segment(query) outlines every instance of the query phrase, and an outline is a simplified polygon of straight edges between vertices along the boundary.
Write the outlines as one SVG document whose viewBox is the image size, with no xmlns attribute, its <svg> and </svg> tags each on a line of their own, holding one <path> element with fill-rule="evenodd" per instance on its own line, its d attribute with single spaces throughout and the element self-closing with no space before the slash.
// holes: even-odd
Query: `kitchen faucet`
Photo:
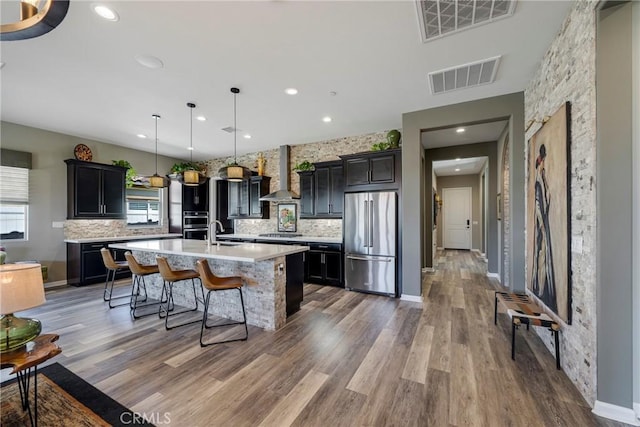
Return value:
<svg viewBox="0 0 640 427">
<path fill-rule="evenodd" d="M 210 222 L 207 232 L 208 232 L 207 242 L 210 244 L 216 242 L 216 227 L 215 226 L 213 232 L 211 232 L 211 226 L 214 225 L 214 226 L 218 225 L 221 232 L 225 231 L 223 224 L 218 220 L 214 220 Z"/>
</svg>

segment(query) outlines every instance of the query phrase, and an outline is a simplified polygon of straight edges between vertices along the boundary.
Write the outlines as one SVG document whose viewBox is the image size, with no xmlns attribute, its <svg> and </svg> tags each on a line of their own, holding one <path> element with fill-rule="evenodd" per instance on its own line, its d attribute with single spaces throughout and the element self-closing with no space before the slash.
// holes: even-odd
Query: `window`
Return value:
<svg viewBox="0 0 640 427">
<path fill-rule="evenodd" d="M 128 188 L 126 191 L 126 201 L 127 225 L 132 226 L 161 226 L 162 204 L 161 190 L 157 189 L 137 188 Z"/>
<path fill-rule="evenodd" d="M 29 191 L 29 170 L 25 168 L 21 168 L 5 166 L 0 166 L 0 240 L 27 240 L 28 213 Z"/>
</svg>

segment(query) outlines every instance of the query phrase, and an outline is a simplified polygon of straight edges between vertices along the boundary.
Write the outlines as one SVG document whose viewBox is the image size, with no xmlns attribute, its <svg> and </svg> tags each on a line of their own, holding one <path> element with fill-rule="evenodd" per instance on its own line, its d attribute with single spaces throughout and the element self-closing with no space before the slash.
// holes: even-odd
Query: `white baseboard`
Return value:
<svg viewBox="0 0 640 427">
<path fill-rule="evenodd" d="M 500 281 L 500 275 L 497 273 L 495 273 L 487 272 L 487 277 L 497 279 L 499 283 Z"/>
<path fill-rule="evenodd" d="M 58 280 L 60 281 L 49 282 L 45 283 L 44 286 L 45 290 L 47 289 L 51 289 L 60 287 L 67 286 L 67 281 L 65 280 Z"/>
<path fill-rule="evenodd" d="M 422 296 L 418 296 L 402 294 L 400 298 L 401 300 L 406 301 L 414 302 L 423 303 L 423 298 Z"/>
<path fill-rule="evenodd" d="M 437 250 L 442 250 L 445 248 L 443 247 L 437 247 Z"/>
<path fill-rule="evenodd" d="M 635 413 L 637 419 L 640 420 L 640 402 L 635 402 L 633 405 Z"/>
<path fill-rule="evenodd" d="M 599 401 L 596 401 L 592 412 L 596 415 L 613 420 L 635 426 L 640 426 L 640 422 L 636 416 L 636 412 L 632 409 L 619 406 Z"/>
<path fill-rule="evenodd" d="M 435 272 L 435 269 L 432 267 L 425 267 L 421 269 L 422 273 L 430 273 Z"/>
</svg>

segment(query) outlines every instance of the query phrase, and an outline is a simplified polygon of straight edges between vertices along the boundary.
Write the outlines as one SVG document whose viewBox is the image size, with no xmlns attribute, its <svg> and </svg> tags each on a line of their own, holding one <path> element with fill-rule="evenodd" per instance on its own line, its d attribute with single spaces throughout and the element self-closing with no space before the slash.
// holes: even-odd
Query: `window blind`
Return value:
<svg viewBox="0 0 640 427">
<path fill-rule="evenodd" d="M 5 166 L 0 166 L 0 203 L 9 204 L 28 204 L 29 200 L 29 169 Z"/>
</svg>

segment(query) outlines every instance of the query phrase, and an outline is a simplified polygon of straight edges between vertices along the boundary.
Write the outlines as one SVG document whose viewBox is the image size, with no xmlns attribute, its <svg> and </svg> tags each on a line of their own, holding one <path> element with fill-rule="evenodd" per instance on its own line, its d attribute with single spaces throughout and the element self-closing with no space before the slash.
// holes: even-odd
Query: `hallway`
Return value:
<svg viewBox="0 0 640 427">
<path fill-rule="evenodd" d="M 453 425 L 489 425 L 583 426 L 594 425 L 615 426 L 620 424 L 594 416 L 587 404 L 565 374 L 555 369 L 555 360 L 533 330 L 528 331 L 523 327 L 516 332 L 516 363 L 510 359 L 510 323 L 506 314 L 498 314 L 498 327 L 493 325 L 494 290 L 498 288 L 497 282 L 486 277 L 486 264 L 476 252 L 449 250 L 439 250 L 436 255 L 435 272 L 424 274 L 423 287 L 425 324 L 434 329 L 427 378 L 427 413 L 436 426 L 446 419 Z"/>
</svg>

